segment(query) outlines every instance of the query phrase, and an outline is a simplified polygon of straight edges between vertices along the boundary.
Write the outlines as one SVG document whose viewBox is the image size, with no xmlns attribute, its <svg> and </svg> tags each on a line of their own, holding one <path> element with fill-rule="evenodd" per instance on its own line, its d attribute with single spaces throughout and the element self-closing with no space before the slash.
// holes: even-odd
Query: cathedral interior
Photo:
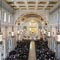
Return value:
<svg viewBox="0 0 60 60">
<path fill-rule="evenodd" d="M 60 60 L 60 0 L 0 0 L 0 60 Z"/>
</svg>

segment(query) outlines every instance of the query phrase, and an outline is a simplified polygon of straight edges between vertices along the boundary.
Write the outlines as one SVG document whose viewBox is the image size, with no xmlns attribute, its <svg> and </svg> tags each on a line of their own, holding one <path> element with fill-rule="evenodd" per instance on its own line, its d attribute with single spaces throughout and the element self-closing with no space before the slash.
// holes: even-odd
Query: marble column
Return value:
<svg viewBox="0 0 60 60">
<path fill-rule="evenodd" d="M 31 41 L 30 46 L 29 56 L 28 60 L 36 60 L 36 55 L 35 46 L 35 42 L 33 41 Z"/>
</svg>

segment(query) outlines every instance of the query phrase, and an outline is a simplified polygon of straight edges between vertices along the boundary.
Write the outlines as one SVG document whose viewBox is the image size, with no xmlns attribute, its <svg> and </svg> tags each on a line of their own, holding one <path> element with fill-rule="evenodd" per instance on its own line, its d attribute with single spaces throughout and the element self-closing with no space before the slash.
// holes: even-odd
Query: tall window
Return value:
<svg viewBox="0 0 60 60">
<path fill-rule="evenodd" d="M 6 12 L 4 12 L 4 22 L 6 22 Z"/>
<path fill-rule="evenodd" d="M 8 23 L 10 23 L 10 15 L 8 15 Z"/>
</svg>

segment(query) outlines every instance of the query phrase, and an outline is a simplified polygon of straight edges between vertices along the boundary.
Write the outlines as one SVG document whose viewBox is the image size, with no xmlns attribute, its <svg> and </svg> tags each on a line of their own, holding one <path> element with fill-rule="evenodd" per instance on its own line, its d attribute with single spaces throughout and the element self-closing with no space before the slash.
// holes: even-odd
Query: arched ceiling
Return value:
<svg viewBox="0 0 60 60">
<path fill-rule="evenodd" d="M 30 12 L 32 13 L 28 13 L 24 15 L 22 15 L 17 19 L 15 23 L 19 25 L 21 22 L 22 21 L 24 21 L 28 19 L 29 18 L 36 18 L 45 23 L 46 26 L 48 22 L 47 21 L 45 18 L 37 14 Z"/>
</svg>

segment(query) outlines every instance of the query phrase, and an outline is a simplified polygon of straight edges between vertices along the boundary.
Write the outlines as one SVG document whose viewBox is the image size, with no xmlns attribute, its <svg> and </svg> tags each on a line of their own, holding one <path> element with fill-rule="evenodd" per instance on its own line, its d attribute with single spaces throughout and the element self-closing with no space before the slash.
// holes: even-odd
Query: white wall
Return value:
<svg viewBox="0 0 60 60">
<path fill-rule="evenodd" d="M 4 39 L 5 37 L 5 28 L 7 25 L 8 29 L 7 27 L 7 33 L 9 37 L 9 31 L 10 33 L 12 29 L 13 19 L 13 14 L 8 11 L 2 7 L 0 7 L 0 17 L 1 23 L 2 25 L 1 26 L 2 28 L 1 29 L 3 36 Z M 4 22 L 4 13 L 6 13 L 6 22 Z M 10 15 L 10 22 L 8 22 L 9 18 L 8 16 Z"/>
<path fill-rule="evenodd" d="M 60 8 L 58 9 L 53 13 L 49 15 L 50 19 L 49 21 L 51 26 L 53 27 L 54 25 L 54 27 L 58 25 L 58 18 L 59 20 L 59 24 L 60 22 Z M 58 13 L 58 11 L 59 11 L 59 12 Z"/>
</svg>

